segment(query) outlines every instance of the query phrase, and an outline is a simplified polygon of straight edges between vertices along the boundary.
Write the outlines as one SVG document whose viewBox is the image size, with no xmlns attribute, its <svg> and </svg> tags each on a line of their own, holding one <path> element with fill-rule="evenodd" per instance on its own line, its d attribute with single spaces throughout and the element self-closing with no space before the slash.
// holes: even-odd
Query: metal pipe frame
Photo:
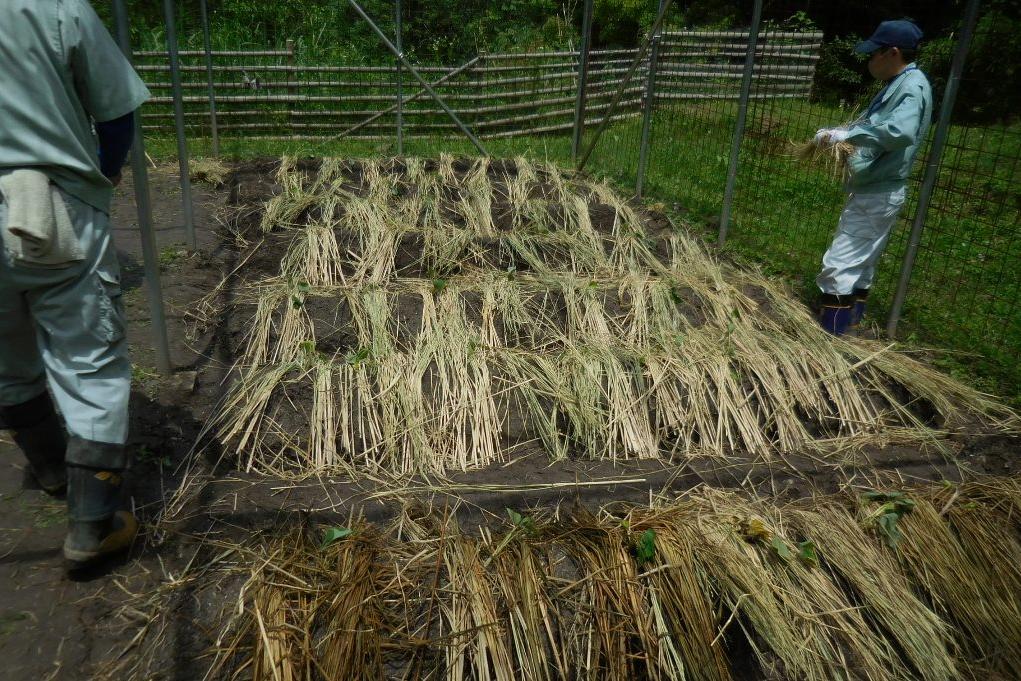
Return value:
<svg viewBox="0 0 1021 681">
<path fill-rule="evenodd" d="M 131 151 L 131 161 L 134 190 L 145 274 L 145 285 L 152 325 L 156 367 L 165 376 L 172 374 L 167 332 L 158 255 L 152 219 L 147 164 L 140 116 L 136 111 L 134 139 Z M 132 58 L 128 17 L 124 0 L 113 0 L 113 10 L 119 47 L 130 62 Z"/>
<path fill-rule="evenodd" d="M 424 79 L 415 66 L 410 63 L 402 52 L 394 45 L 380 28 L 368 15 L 356 0 L 348 0 L 350 4 L 362 19 L 366 21 L 388 49 L 398 58 L 434 100 L 457 125 L 460 130 L 464 133 L 480 153 L 486 156 L 490 155 L 484 146 L 460 119 L 454 111 L 445 103 L 428 82 Z"/>
<path fill-rule="evenodd" d="M 594 0 L 585 0 L 583 8 L 583 15 L 581 43 L 579 54 L 577 83 L 578 87 L 576 99 L 575 117 L 571 152 L 572 164 L 577 163 L 578 155 L 581 149 L 581 144 L 584 131 L 586 98 L 589 60 L 591 51 L 591 40 Z"/>
<path fill-rule="evenodd" d="M 189 166 L 189 158 L 185 128 L 181 79 L 176 30 L 175 0 L 163 0 L 167 44 L 173 89 L 173 95 L 182 198 L 183 217 L 188 247 L 193 250 L 197 247 L 194 218 Z"/>
<path fill-rule="evenodd" d="M 219 157 L 220 153 L 216 100 L 215 96 L 210 33 L 207 6 L 207 0 L 200 0 L 200 10 L 203 33 L 204 47 L 204 55 L 207 78 L 212 152 L 214 156 Z"/>
<path fill-rule="evenodd" d="M 329 138 L 330 142 L 347 136 L 363 128 L 389 113 L 395 112 L 399 104 L 394 104 L 386 109 L 373 114 L 366 119 Z M 469 61 L 430 84 L 434 87 L 440 85 L 471 68 L 480 61 L 480 57 L 474 57 Z M 406 104 L 416 100 L 426 93 L 424 87 L 401 101 L 401 103 Z M 343 101 L 339 99 L 336 101 Z"/>
<path fill-rule="evenodd" d="M 624 78 L 612 102 L 606 115 L 602 120 L 592 140 L 576 166 L 577 172 L 582 170 L 593 152 L 599 140 L 612 119 L 615 111 L 626 91 L 637 69 L 648 53 L 653 37 L 660 31 L 667 12 L 673 0 L 665 0 L 662 4 L 655 21 Z"/>
<path fill-rule="evenodd" d="M 973 37 L 980 1 L 969 0 L 941 105 L 939 118 L 936 125 L 931 149 L 919 193 L 918 203 L 901 269 L 899 280 L 885 330 L 891 338 L 895 336 L 902 312 L 927 216 L 944 152 L 961 76 Z"/>
<path fill-rule="evenodd" d="M 396 68 L 397 108 L 396 114 L 397 136 L 397 156 L 404 156 L 403 121 L 403 74 L 402 65 L 398 59 Z M 399 51 L 403 51 L 402 20 L 402 0 L 395 0 L 395 18 L 396 46 Z"/>
<path fill-rule="evenodd" d="M 751 27 L 750 27 L 736 124 L 733 136 L 719 229 L 718 244 L 721 248 L 725 244 L 730 222 L 736 182 L 741 144 L 745 129 L 757 43 L 762 13 L 762 0 L 755 0 Z"/>
<path fill-rule="evenodd" d="M 655 105 L 655 90 L 662 32 L 654 34 L 649 60 L 645 96 L 643 107 L 643 117 L 638 166 L 636 176 L 636 197 L 641 198 L 643 193 L 645 177 L 648 169 L 649 149 L 651 134 L 652 117 Z M 660 11 L 662 11 L 666 0 L 660 0 Z"/>
</svg>

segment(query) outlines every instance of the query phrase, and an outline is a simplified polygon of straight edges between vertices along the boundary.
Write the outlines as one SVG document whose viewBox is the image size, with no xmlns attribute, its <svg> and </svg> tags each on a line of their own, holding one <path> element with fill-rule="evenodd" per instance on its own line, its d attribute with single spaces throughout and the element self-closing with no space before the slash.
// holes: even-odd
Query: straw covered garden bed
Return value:
<svg viewBox="0 0 1021 681">
<path fill-rule="evenodd" d="M 1012 679 L 1021 676 L 1021 489 L 1015 479 L 987 478 L 970 483 L 819 496 L 784 504 L 706 487 L 639 506 L 618 503 L 597 511 L 559 506 L 532 513 L 508 511 L 504 521 L 478 531 L 459 527 L 456 509 L 407 505 L 385 526 L 350 517 L 342 528 L 299 522 L 230 542 L 220 530 L 204 534 L 187 573 L 155 600 L 138 640 L 148 641 L 108 670 L 107 678 L 151 678 L 161 650 L 183 645 L 207 650 L 195 678 L 294 681 L 301 679 L 592 679 L 611 680 L 852 679 L 887 680 Z"/>
<path fill-rule="evenodd" d="M 230 311 L 237 362 L 235 383 L 208 430 L 243 470 L 277 474 L 432 475 L 502 463 L 522 451 L 539 448 L 552 458 L 661 459 L 746 453 L 763 458 L 833 446 L 843 438 L 906 432 L 921 441 L 958 429 L 996 430 L 1017 427 L 1013 413 L 914 359 L 879 343 L 829 337 L 782 287 L 757 271 L 728 264 L 662 215 L 627 202 L 605 184 L 526 160 L 456 159 L 442 155 L 438 160 L 290 160 L 242 166 L 231 179 L 234 211 L 229 222 L 239 264 L 196 313 L 211 325 Z"/>
<path fill-rule="evenodd" d="M 118 611 L 133 629 L 96 678 L 284 681 L 358 679 L 759 681 L 1014 679 L 1021 677 L 1021 487 L 1015 476 L 1018 423 L 1015 413 L 887 343 L 826 335 L 783 286 L 751 268 L 726 261 L 665 215 L 623 199 L 605 183 L 529 160 L 456 159 L 291 159 L 241 163 L 230 177 L 225 244 L 209 256 L 225 268 L 220 284 L 188 309 L 210 356 L 186 400 L 203 402 L 205 458 L 190 451 L 150 528 L 164 578 Z"/>
</svg>

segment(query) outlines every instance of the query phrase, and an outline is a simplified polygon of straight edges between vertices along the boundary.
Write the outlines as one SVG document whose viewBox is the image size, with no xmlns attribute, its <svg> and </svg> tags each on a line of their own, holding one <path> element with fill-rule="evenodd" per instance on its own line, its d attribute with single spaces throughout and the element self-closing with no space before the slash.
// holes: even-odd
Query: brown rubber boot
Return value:
<svg viewBox="0 0 1021 681">
<path fill-rule="evenodd" d="M 68 570 L 75 571 L 90 567 L 108 558 L 130 549 L 138 532 L 138 522 L 134 515 L 127 511 L 116 511 L 113 516 L 102 521 L 86 522 L 70 522 L 69 531 L 64 543 L 63 552 Z"/>
</svg>

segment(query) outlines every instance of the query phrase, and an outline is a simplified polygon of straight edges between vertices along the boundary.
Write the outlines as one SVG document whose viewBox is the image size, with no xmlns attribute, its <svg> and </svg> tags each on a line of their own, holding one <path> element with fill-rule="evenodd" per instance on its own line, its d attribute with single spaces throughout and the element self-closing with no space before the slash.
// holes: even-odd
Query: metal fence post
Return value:
<svg viewBox="0 0 1021 681">
<path fill-rule="evenodd" d="M 399 58 L 396 61 L 396 79 L 397 101 L 396 124 L 397 122 L 397 152 L 398 156 L 404 156 L 403 123 L 403 108 L 402 65 Z M 402 4 L 401 0 L 396 0 L 395 7 L 396 45 L 398 52 L 403 53 L 402 20 Z"/>
<path fill-rule="evenodd" d="M 189 158 L 185 128 L 182 88 L 174 7 L 174 0 L 164 0 L 164 15 L 166 26 L 166 38 L 170 64 L 172 84 L 180 174 L 180 183 L 182 194 L 183 215 L 188 246 L 194 251 L 196 243 L 189 165 Z"/>
<path fill-rule="evenodd" d="M 725 243 L 729 226 L 739 161 L 740 149 L 745 127 L 759 30 L 762 12 L 762 0 L 755 0 L 743 73 L 737 119 L 733 136 L 719 230 L 718 245 L 722 247 Z"/>
<path fill-rule="evenodd" d="M 973 36 L 980 0 L 969 0 L 965 13 L 962 29 L 954 55 L 928 159 L 920 189 L 918 203 L 901 269 L 900 276 L 887 324 L 887 334 L 894 338 L 900 320 L 921 238 L 944 151 L 960 79 Z"/>
<path fill-rule="evenodd" d="M 145 273 L 146 290 L 152 325 L 156 366 L 162 375 L 169 375 L 172 371 L 163 302 L 160 272 L 152 219 L 147 167 L 141 115 L 136 111 L 134 139 L 131 151 L 132 175 Z M 118 44 L 127 59 L 132 62 L 132 54 L 127 13 L 124 0 L 113 0 L 113 10 Z"/>
<path fill-rule="evenodd" d="M 210 32 L 207 7 L 207 0 L 200 0 L 200 10 L 203 33 L 205 62 L 207 78 L 211 135 L 212 152 L 215 157 L 219 157 L 220 153 L 216 103 L 212 62 Z"/>
<path fill-rule="evenodd" d="M 657 33 L 653 38 L 649 60 L 644 105 L 640 147 L 636 183 L 636 196 L 642 198 L 645 176 L 647 172 L 652 119 L 654 109 L 655 89 L 661 39 L 661 34 Z M 660 0 L 659 10 L 661 13 L 666 0 Z"/>
<path fill-rule="evenodd" d="M 593 137 L 575 166 L 576 171 L 582 171 L 595 149 L 601 137 L 608 127 L 616 110 L 629 86 L 634 75 L 642 61 L 646 59 L 653 41 L 653 37 L 657 35 L 664 21 L 672 0 L 663 0 L 657 16 L 648 34 L 637 51 L 634 59 L 619 84 L 618 88 L 606 109 Z"/>
<path fill-rule="evenodd" d="M 572 143 L 572 164 L 576 164 L 581 145 L 584 127 L 587 82 L 588 78 L 588 65 L 591 46 L 591 40 L 594 0 L 585 0 L 583 10 L 583 17 L 581 43 L 579 54 L 578 77 L 578 86 Z"/>
<path fill-rule="evenodd" d="M 295 52 L 293 39 L 287 39 L 285 42 L 285 49 L 288 54 L 286 58 L 288 69 L 287 82 L 288 80 L 287 90 L 289 97 L 289 108 L 288 120 L 289 134 L 292 139 L 298 134 L 296 126 L 298 122 L 295 113 L 296 100 L 298 93 L 298 70 L 296 64 Z"/>
<path fill-rule="evenodd" d="M 460 130 L 472 143 L 479 152 L 485 156 L 490 155 L 479 139 L 468 128 L 457 115 L 446 103 L 415 67 L 408 60 L 364 10 L 357 0 L 347 0 L 360 17 L 365 20 L 390 52 L 395 55 L 422 86 L 430 96 L 455 123 Z"/>
</svg>

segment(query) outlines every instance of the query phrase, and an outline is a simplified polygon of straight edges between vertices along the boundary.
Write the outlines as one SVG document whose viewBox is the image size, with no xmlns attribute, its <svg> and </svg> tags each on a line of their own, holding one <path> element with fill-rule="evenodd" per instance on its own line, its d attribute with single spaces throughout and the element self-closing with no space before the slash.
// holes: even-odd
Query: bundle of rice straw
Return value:
<svg viewBox="0 0 1021 681">
<path fill-rule="evenodd" d="M 189 175 L 192 182 L 203 183 L 215 187 L 222 187 L 230 174 L 231 170 L 219 160 L 215 158 L 194 158 L 189 160 Z"/>
<path fill-rule="evenodd" d="M 818 143 L 814 139 L 801 143 L 791 142 L 792 154 L 801 161 L 823 166 L 835 179 L 841 180 L 847 177 L 849 170 L 846 162 L 855 149 L 851 143 L 844 141 L 832 144 L 826 142 Z"/>
</svg>

